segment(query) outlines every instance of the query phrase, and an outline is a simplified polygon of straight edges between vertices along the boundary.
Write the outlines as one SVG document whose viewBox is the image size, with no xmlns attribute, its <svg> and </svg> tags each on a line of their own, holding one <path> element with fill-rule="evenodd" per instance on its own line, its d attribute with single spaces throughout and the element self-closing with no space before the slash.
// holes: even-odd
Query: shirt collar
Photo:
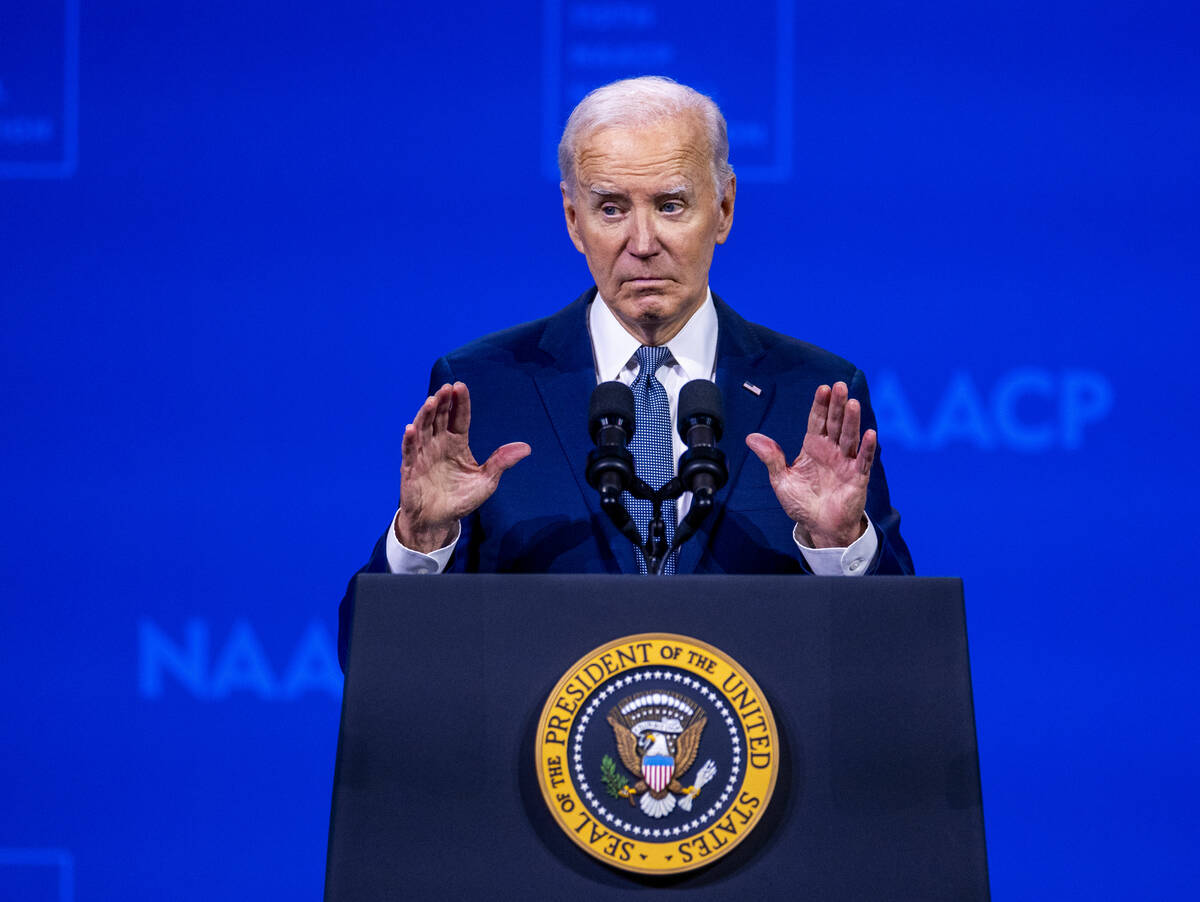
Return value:
<svg viewBox="0 0 1200 902">
<path fill-rule="evenodd" d="M 714 371 L 718 327 L 719 326 L 710 288 L 704 302 L 691 317 L 676 336 L 668 342 L 672 357 L 687 379 L 711 379 Z M 639 341 L 626 331 L 598 293 L 589 310 L 589 327 L 598 379 L 602 381 L 616 379 L 629 363 L 641 345 Z"/>
</svg>

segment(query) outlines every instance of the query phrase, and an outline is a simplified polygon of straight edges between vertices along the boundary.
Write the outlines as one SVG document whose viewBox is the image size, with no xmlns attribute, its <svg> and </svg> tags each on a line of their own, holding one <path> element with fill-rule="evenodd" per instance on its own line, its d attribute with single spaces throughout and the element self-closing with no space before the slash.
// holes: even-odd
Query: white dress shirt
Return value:
<svg viewBox="0 0 1200 902">
<path fill-rule="evenodd" d="M 693 379 L 714 379 L 718 328 L 716 312 L 710 290 L 704 303 L 669 343 L 670 354 L 655 374 L 669 397 L 671 423 L 675 422 L 679 394 L 684 384 Z M 624 328 L 598 294 L 589 308 L 588 325 L 598 381 L 617 380 L 631 386 L 638 373 L 636 352 L 642 344 Z M 877 550 L 878 539 L 868 517 L 867 527 L 862 536 L 847 548 L 809 548 L 802 544 L 794 530 L 793 537 L 799 552 L 815 575 L 864 575 Z M 386 538 L 386 556 L 392 573 L 438 573 L 447 566 L 461 532 L 457 529 L 447 545 L 428 554 L 408 549 L 395 537 L 395 517 Z M 687 448 L 676 430 L 672 430 L 672 453 L 676 462 Z M 681 521 L 690 506 L 691 494 L 686 492 L 677 502 L 677 516 Z"/>
</svg>

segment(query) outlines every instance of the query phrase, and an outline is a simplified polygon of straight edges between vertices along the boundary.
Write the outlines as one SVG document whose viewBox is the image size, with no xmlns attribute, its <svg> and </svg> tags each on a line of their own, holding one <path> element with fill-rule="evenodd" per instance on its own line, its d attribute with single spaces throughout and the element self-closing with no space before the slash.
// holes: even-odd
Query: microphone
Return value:
<svg viewBox="0 0 1200 902">
<path fill-rule="evenodd" d="M 601 508 L 622 534 L 649 559 L 649 554 L 644 548 L 639 530 L 621 499 L 622 493 L 632 486 L 638 493 L 647 488 L 635 475 L 635 463 L 627 445 L 635 430 L 635 400 L 631 389 L 618 381 L 606 381 L 597 385 L 592 394 L 589 405 L 589 433 L 596 446 L 589 451 L 585 478 L 592 487 L 599 490 Z"/>
<path fill-rule="evenodd" d="M 726 483 L 728 476 L 724 453 L 715 446 L 723 434 L 724 422 L 722 395 L 718 387 L 710 381 L 700 379 L 687 382 L 679 394 L 677 428 L 680 436 L 689 448 L 679 460 L 679 475 L 684 485 L 698 499 L 710 500 L 712 495 Z"/>
<path fill-rule="evenodd" d="M 627 445 L 635 430 L 635 402 L 631 389 L 618 381 L 606 381 L 597 385 L 591 396 L 589 407 L 589 433 L 596 446 L 589 454 L 586 475 L 589 484 L 600 491 L 602 496 L 615 499 L 631 484 L 635 474 L 634 462 Z"/>
</svg>

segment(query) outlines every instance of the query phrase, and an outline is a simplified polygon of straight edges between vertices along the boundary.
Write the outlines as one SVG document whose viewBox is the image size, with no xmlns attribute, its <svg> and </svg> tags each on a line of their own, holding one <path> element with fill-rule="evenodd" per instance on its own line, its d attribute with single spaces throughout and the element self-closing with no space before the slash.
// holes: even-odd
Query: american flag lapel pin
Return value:
<svg viewBox="0 0 1200 902">
<path fill-rule="evenodd" d="M 762 392 L 761 388 L 746 380 L 743 384 L 743 388 L 750 392 L 756 396 L 760 396 Z"/>
</svg>

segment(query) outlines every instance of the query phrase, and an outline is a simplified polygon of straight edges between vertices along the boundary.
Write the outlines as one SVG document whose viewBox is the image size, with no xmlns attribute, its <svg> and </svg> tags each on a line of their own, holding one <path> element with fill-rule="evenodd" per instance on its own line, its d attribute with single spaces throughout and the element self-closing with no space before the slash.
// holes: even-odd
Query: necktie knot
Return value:
<svg viewBox="0 0 1200 902">
<path fill-rule="evenodd" d="M 670 352 L 668 346 L 641 346 L 637 350 L 635 355 L 639 365 L 637 381 L 646 381 L 651 377 L 669 356 Z"/>
</svg>

